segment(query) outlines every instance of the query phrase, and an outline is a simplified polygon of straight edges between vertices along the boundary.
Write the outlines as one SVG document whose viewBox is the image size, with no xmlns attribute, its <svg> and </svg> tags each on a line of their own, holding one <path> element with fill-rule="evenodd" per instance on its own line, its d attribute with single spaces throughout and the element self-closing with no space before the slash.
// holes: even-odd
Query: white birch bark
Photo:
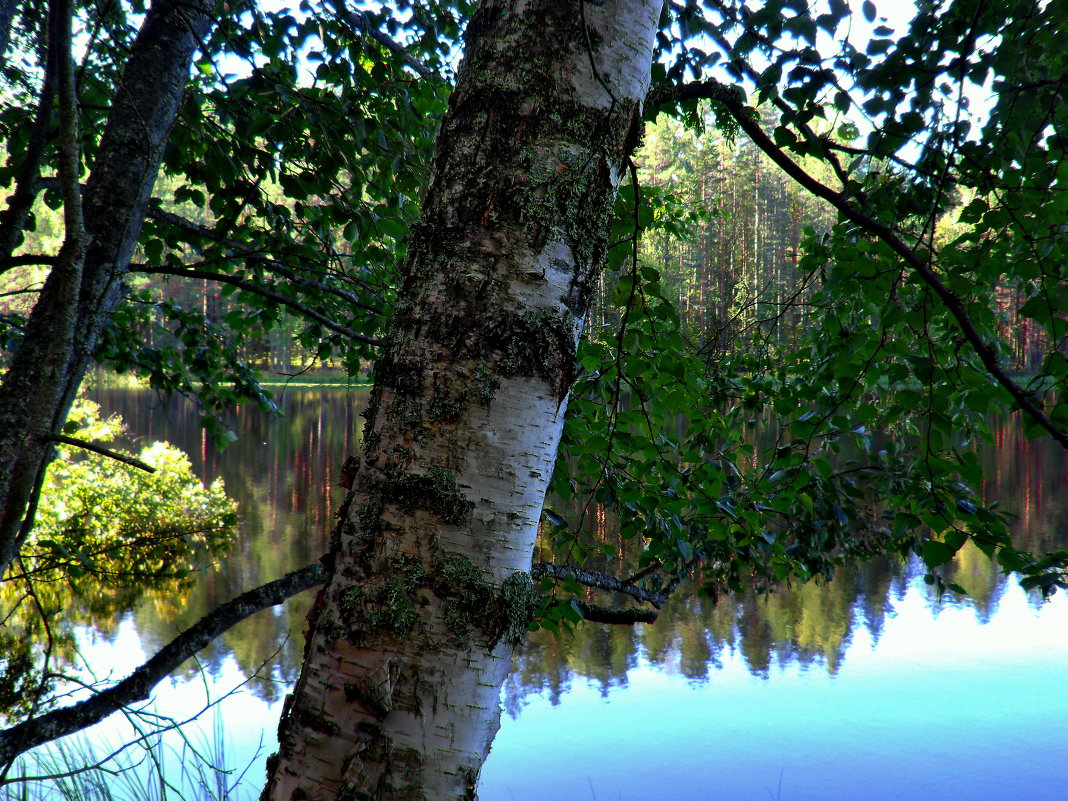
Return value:
<svg viewBox="0 0 1068 801">
<path fill-rule="evenodd" d="M 360 467 L 332 545 L 330 577 L 312 613 L 302 674 L 280 723 L 280 753 L 270 760 L 264 799 L 472 799 L 479 771 L 499 723 L 499 694 L 514 646 L 526 628 L 535 594 L 528 576 L 541 509 L 558 447 L 578 336 L 605 253 L 608 220 L 620 174 L 639 137 L 661 0 L 508 0 L 482 3 L 468 27 L 465 55 L 439 138 L 433 181 L 409 243 L 406 274 L 386 352 L 377 367 Z"/>
</svg>

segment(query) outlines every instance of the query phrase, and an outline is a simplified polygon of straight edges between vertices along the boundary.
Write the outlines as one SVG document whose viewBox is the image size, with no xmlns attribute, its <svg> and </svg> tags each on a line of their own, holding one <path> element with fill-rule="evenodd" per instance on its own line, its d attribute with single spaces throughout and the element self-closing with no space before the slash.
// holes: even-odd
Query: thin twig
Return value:
<svg viewBox="0 0 1068 801">
<path fill-rule="evenodd" d="M 255 283 L 232 275 L 195 269 L 131 264 L 129 273 L 159 274 L 207 280 L 234 285 L 245 291 L 256 294 L 286 306 L 318 322 L 325 327 L 354 341 L 375 346 L 383 345 L 383 340 L 367 336 L 334 321 L 325 315 L 294 299 Z"/>
<path fill-rule="evenodd" d="M 270 257 L 263 252 L 213 229 L 193 222 L 177 214 L 163 210 L 159 199 L 151 198 L 147 213 L 148 218 L 174 226 L 188 233 L 223 245 L 250 260 L 262 263 L 269 271 L 279 274 L 295 285 L 321 292 L 332 294 L 366 311 L 377 312 L 378 310 L 366 304 L 355 294 L 347 290 L 305 277 L 302 273 L 308 271 L 308 265 L 301 265 L 291 269 L 276 258 Z M 345 276 L 346 280 L 352 281 L 368 288 L 374 287 L 364 281 Z M 323 270 L 322 274 L 331 274 Z"/>
<path fill-rule="evenodd" d="M 333 6 L 338 17 L 342 19 L 355 31 L 359 30 L 368 35 L 399 58 L 422 78 L 430 78 L 435 75 L 434 71 L 422 64 L 407 52 L 404 47 L 376 27 L 368 13 L 349 9 L 343 0 L 331 0 Z"/>
</svg>

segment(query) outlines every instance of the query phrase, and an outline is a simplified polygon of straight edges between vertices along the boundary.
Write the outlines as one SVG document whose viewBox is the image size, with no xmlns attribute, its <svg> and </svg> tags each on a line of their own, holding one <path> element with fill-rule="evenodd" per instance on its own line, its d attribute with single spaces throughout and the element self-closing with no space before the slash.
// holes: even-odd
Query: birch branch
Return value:
<svg viewBox="0 0 1068 801">
<path fill-rule="evenodd" d="M 544 577 L 559 580 L 572 579 L 582 585 L 628 595 L 639 601 L 648 602 L 658 609 L 667 601 L 669 593 L 654 593 L 633 583 L 629 583 L 610 575 L 578 568 L 543 562 L 533 564 L 531 571 L 532 579 L 536 581 Z"/>
<path fill-rule="evenodd" d="M 584 620 L 591 622 L 616 625 L 632 625 L 636 623 L 654 623 L 658 618 L 659 612 L 654 609 L 644 609 L 635 607 L 619 609 L 613 609 L 578 601 L 577 604 Z"/>
<path fill-rule="evenodd" d="M 90 451 L 126 464 L 149 473 L 157 472 L 155 468 L 140 460 L 103 447 L 88 441 L 58 434 L 49 434 L 40 438 L 45 440 L 68 445 Z"/>
</svg>

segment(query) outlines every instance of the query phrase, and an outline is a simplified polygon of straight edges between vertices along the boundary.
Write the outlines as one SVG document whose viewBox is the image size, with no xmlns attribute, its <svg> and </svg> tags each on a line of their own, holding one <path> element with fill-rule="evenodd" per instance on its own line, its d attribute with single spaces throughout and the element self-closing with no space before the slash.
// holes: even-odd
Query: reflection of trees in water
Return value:
<svg viewBox="0 0 1068 801">
<path fill-rule="evenodd" d="M 725 654 L 740 654 L 751 674 L 767 678 L 773 668 L 792 664 L 825 666 L 832 675 L 838 671 L 856 625 L 865 626 L 876 640 L 880 636 L 892 596 L 903 591 L 909 577 L 902 561 L 883 556 L 868 564 L 843 566 L 831 582 L 779 587 L 767 596 L 753 590 L 713 600 L 681 591 L 669 601 L 654 624 L 625 627 L 584 626 L 569 634 L 556 636 L 545 630 L 533 633 L 515 657 L 516 669 L 505 687 L 505 709 L 511 714 L 517 714 L 526 696 L 543 693 L 555 704 L 575 676 L 596 682 L 606 695 L 609 688 L 626 684 L 626 673 L 642 655 L 652 664 L 695 681 L 709 680 Z"/>
<path fill-rule="evenodd" d="M 1068 457 L 1063 450 L 1042 442 L 1029 442 L 1020 427 L 1002 426 L 994 431 L 994 443 L 980 450 L 980 458 L 987 480 L 984 492 L 987 498 L 1000 500 L 1005 508 L 1019 516 L 1013 528 L 1014 541 L 1020 548 L 1041 553 L 1064 547 L 1068 535 Z"/>
<path fill-rule="evenodd" d="M 149 606 L 179 595 L 195 583 L 195 568 L 226 553 L 237 535 L 235 503 L 227 497 L 220 481 L 203 487 L 184 454 L 171 446 L 157 442 L 145 447 L 127 464 L 65 445 L 59 448 L 43 482 L 34 531 L 0 582 L 0 594 L 7 612 L 0 626 L 0 715 L 38 712 L 40 703 L 62 686 L 71 666 L 79 664 L 77 637 L 79 630 L 92 625 L 100 639 L 114 641 L 123 612 L 135 606 Z M 101 420 L 94 403 L 77 399 L 64 429 L 90 441 L 110 446 L 122 430 L 118 417 Z M 129 461 L 133 454 L 125 453 L 118 458 Z"/>
<path fill-rule="evenodd" d="M 319 558 L 325 552 L 335 509 L 340 501 L 339 469 L 346 456 L 359 448 L 359 416 L 365 393 L 336 390 L 289 390 L 281 396 L 282 417 L 273 417 L 254 409 L 237 409 L 228 421 L 240 438 L 220 453 L 203 434 L 195 407 L 181 400 L 161 400 L 148 391 L 104 389 L 91 393 L 107 413 L 121 413 L 133 438 L 166 440 L 188 452 L 196 473 L 207 481 L 221 475 L 229 496 L 237 501 L 242 524 L 238 541 L 223 563 L 209 569 L 190 591 L 156 597 L 133 608 L 133 618 L 145 651 L 153 652 L 223 602 Z M 210 675 L 218 674 L 226 658 L 232 656 L 247 676 L 259 672 L 250 685 L 256 694 L 270 701 L 279 697 L 298 674 L 303 648 L 303 626 L 312 593 L 304 593 L 282 606 L 260 612 L 232 629 L 199 654 L 199 663 Z M 191 660 L 179 672 L 190 679 L 201 669 Z"/>
<path fill-rule="evenodd" d="M 778 587 L 768 596 L 753 591 L 721 598 L 716 602 L 679 591 L 663 609 L 657 622 L 631 628 L 586 626 L 557 637 L 545 630 L 534 633 L 515 657 L 516 669 L 505 688 L 505 709 L 515 716 L 529 695 L 545 694 L 554 705 L 576 676 L 596 682 L 603 691 L 626 682 L 626 671 L 642 655 L 652 664 L 696 681 L 708 680 L 725 653 L 740 655 L 753 676 L 768 677 L 773 668 L 792 664 L 824 667 L 833 675 L 841 669 L 843 657 L 857 626 L 864 626 L 878 642 L 893 602 L 902 600 L 911 580 L 924 573 L 920 563 L 883 555 L 865 563 L 843 565 L 830 582 Z M 1018 429 L 1006 425 L 996 430 L 993 444 L 979 450 L 987 479 L 983 492 L 988 501 L 998 500 L 1017 514 L 1012 537 L 1018 548 L 1040 553 L 1064 547 L 1068 536 L 1068 456 L 1056 449 L 1028 443 Z M 926 591 L 934 614 L 941 605 L 973 608 L 980 622 L 990 621 L 1009 581 L 991 560 L 969 543 L 943 571 L 947 580 L 961 584 L 969 596 L 937 598 L 933 588 Z M 598 510 L 587 527 L 594 539 L 602 541 L 615 536 L 612 518 Z M 603 563 L 594 568 L 625 575 L 634 566 Z M 604 595 L 586 599 L 609 605 L 614 599 Z M 591 668 L 590 653 L 603 653 L 603 659 Z"/>
<path fill-rule="evenodd" d="M 230 422 L 241 438 L 220 455 L 202 435 L 196 411 L 183 402 L 162 402 L 150 393 L 125 390 L 99 390 L 93 393 L 105 410 L 121 413 L 134 436 L 168 440 L 190 454 L 196 473 L 206 480 L 222 475 L 229 495 L 238 501 L 243 523 L 241 539 L 223 567 L 206 575 L 189 594 L 157 598 L 136 608 L 135 620 L 147 650 L 153 650 L 221 602 L 316 559 L 324 551 L 338 501 L 339 468 L 346 455 L 357 451 L 362 394 L 340 390 L 290 390 L 282 397 L 283 418 L 272 418 L 255 410 L 238 410 Z M 506 708 L 514 715 L 530 693 L 544 694 L 555 703 L 576 675 L 597 683 L 603 692 L 626 683 L 626 675 L 643 654 L 650 662 L 695 681 L 708 680 L 725 654 L 740 653 L 754 675 L 766 676 L 777 666 L 792 664 L 820 666 L 835 674 L 857 626 L 863 626 L 878 640 L 893 600 L 902 598 L 910 580 L 921 568 L 882 556 L 869 563 L 843 566 L 832 582 L 780 588 L 767 597 L 754 592 L 712 601 L 679 591 L 665 607 L 657 624 L 633 627 L 586 626 L 557 638 L 544 631 L 533 633 L 516 657 L 516 669 L 506 685 Z M 1008 425 L 995 431 L 995 443 L 980 450 L 988 480 L 983 492 L 1020 515 L 1013 533 L 1019 547 L 1040 552 L 1062 546 L 1068 526 L 1068 458 L 1051 447 L 1035 447 L 1016 429 Z M 249 674 L 281 650 L 253 687 L 267 699 L 282 692 L 275 680 L 292 681 L 299 669 L 308 594 L 246 620 L 203 653 L 201 661 L 211 673 L 230 655 Z M 942 601 L 974 608 L 980 620 L 989 620 L 1006 585 L 996 566 L 974 548 L 965 548 L 946 570 L 946 576 L 969 591 L 969 598 Z M 598 540 L 621 545 L 615 520 L 601 509 L 592 509 L 586 524 Z M 623 576 L 634 566 L 625 555 L 589 567 Z M 620 599 L 590 591 L 585 600 L 610 606 Z"/>
<path fill-rule="evenodd" d="M 103 389 L 91 393 L 105 411 L 121 413 L 132 436 L 147 440 L 158 439 L 170 442 L 188 453 L 198 475 L 208 482 L 221 475 L 231 496 L 240 503 L 243 516 L 253 524 L 252 538 L 287 514 L 299 516 L 309 531 L 328 531 L 336 505 L 340 465 L 347 454 L 356 452 L 359 442 L 359 413 L 367 393 L 341 390 L 289 390 L 280 396 L 281 417 L 270 416 L 254 408 L 242 407 L 230 413 L 226 421 L 240 437 L 220 453 L 201 430 L 198 410 L 182 399 L 162 400 L 148 391 Z"/>
</svg>

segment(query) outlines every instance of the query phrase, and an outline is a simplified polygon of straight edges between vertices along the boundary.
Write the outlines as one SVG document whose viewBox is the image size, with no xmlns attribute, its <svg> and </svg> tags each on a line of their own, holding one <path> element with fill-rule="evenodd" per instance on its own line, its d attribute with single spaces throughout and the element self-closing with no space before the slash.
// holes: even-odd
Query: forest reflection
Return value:
<svg viewBox="0 0 1068 801">
<path fill-rule="evenodd" d="M 229 422 L 241 438 L 220 453 L 203 434 L 196 409 L 181 400 L 162 400 L 148 391 L 97 389 L 90 393 L 105 414 L 120 413 L 134 442 L 168 441 L 186 451 L 202 480 L 224 479 L 228 495 L 239 503 L 242 534 L 221 564 L 210 567 L 189 591 L 150 590 L 131 610 L 116 609 L 113 616 L 94 616 L 94 624 L 103 636 L 114 636 L 124 612 L 129 612 L 146 651 L 151 653 L 216 606 L 245 590 L 317 559 L 324 552 L 340 496 L 340 464 L 359 448 L 359 415 L 366 393 L 354 390 L 290 390 L 281 394 L 282 417 L 272 417 L 255 410 L 237 410 Z M 877 642 L 888 616 L 922 567 L 887 555 L 867 563 L 843 566 L 831 582 L 779 587 L 769 595 L 752 591 L 716 601 L 679 591 L 665 607 L 655 625 L 585 627 L 557 636 L 544 630 L 533 633 L 515 655 L 516 666 L 505 688 L 505 709 L 515 715 L 530 694 L 544 694 L 556 703 L 576 677 L 595 682 L 604 693 L 627 682 L 627 673 L 641 659 L 694 681 L 708 680 L 726 654 L 740 654 L 752 675 L 767 678 L 776 667 L 796 664 L 837 673 L 857 627 L 865 627 Z M 1050 446 L 1029 443 L 1015 426 L 1007 425 L 996 430 L 994 443 L 979 452 L 988 479 L 983 493 L 1017 514 L 1013 537 L 1019 548 L 1040 552 L 1064 547 L 1068 508 L 1068 456 Z M 231 656 L 249 677 L 252 691 L 270 702 L 280 697 L 298 673 L 303 645 L 302 628 L 312 595 L 308 593 L 278 608 L 260 613 L 225 634 L 183 671 L 191 678 L 202 667 L 211 675 Z M 1007 580 L 988 558 L 969 546 L 946 568 L 947 578 L 968 590 L 967 598 L 929 599 L 933 615 L 944 605 L 968 606 L 983 623 L 994 614 Z M 613 516 L 595 508 L 586 517 L 591 536 L 604 542 L 619 539 Z M 625 560 L 598 566 L 610 572 L 628 573 Z M 604 603 L 609 599 L 591 595 L 589 601 Z"/>
</svg>

